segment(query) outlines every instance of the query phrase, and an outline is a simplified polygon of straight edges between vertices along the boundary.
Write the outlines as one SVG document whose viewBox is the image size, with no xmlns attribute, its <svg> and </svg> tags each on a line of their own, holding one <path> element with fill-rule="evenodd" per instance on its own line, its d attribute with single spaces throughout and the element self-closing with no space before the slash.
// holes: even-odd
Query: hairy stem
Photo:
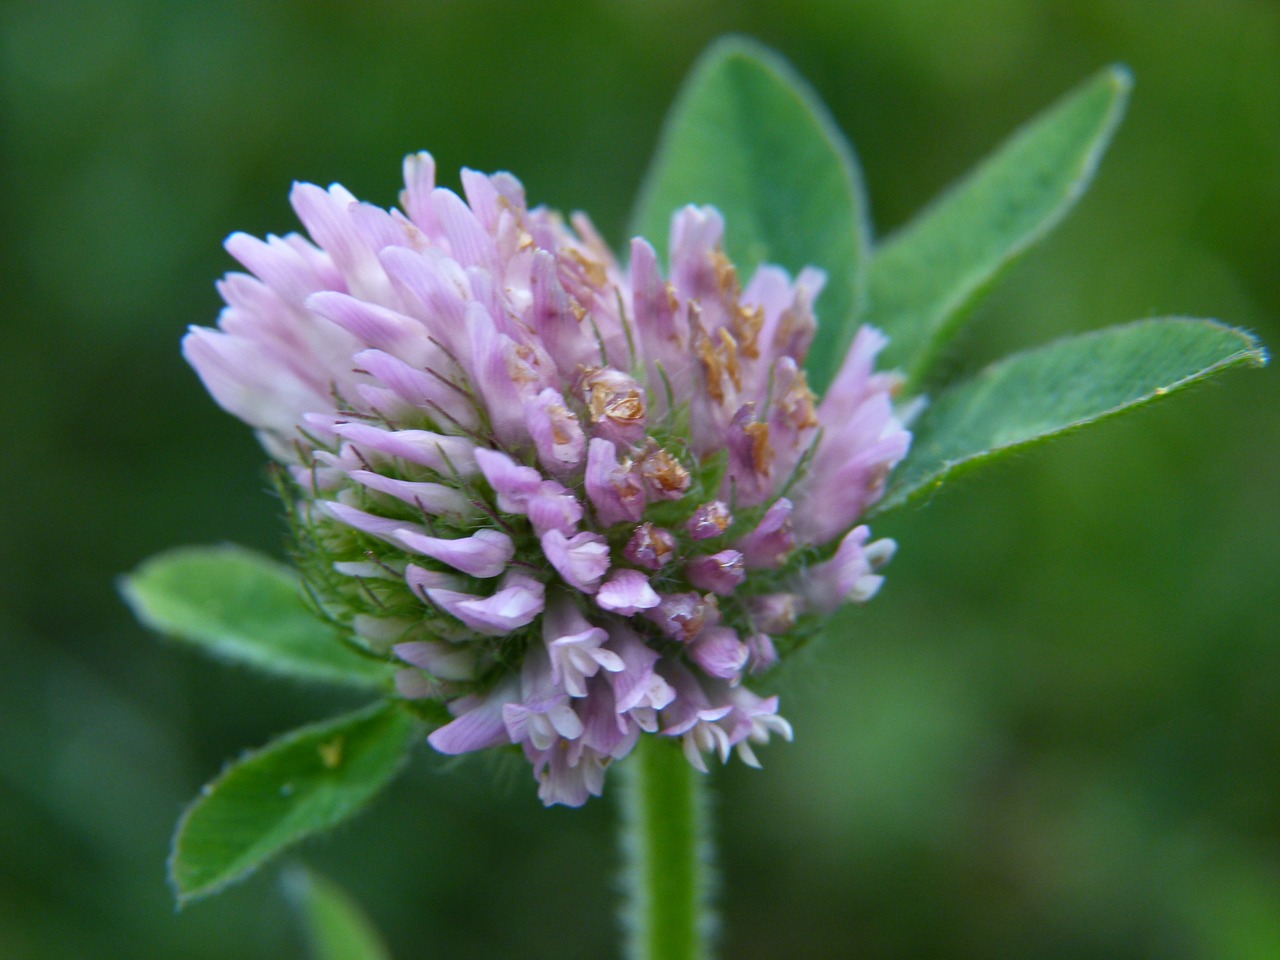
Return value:
<svg viewBox="0 0 1280 960">
<path fill-rule="evenodd" d="M 632 758 L 624 763 L 622 836 L 627 960 L 709 960 L 713 916 L 710 905 L 712 881 L 712 845 L 708 829 L 705 776 L 691 767 L 674 740 L 642 735 Z"/>
</svg>

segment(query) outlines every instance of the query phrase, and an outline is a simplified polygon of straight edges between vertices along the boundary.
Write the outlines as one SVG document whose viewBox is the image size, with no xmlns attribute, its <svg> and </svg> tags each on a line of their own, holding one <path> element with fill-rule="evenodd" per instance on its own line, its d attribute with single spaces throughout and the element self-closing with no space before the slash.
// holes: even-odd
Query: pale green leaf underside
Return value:
<svg viewBox="0 0 1280 960">
<path fill-rule="evenodd" d="M 924 377 L 945 341 L 954 333 L 964 310 L 1013 259 L 1053 228 L 1084 192 L 1123 112 L 1132 80 L 1125 68 L 1109 67 L 1022 128 L 970 174 L 877 248 L 871 264 L 868 321 L 887 332 L 891 340 L 881 359 L 881 366 L 902 368 L 914 385 Z"/>
<path fill-rule="evenodd" d="M 389 960 L 389 954 L 371 921 L 355 901 L 337 885 L 307 869 L 297 867 L 284 874 L 285 889 L 303 924 L 312 960 Z"/>
<path fill-rule="evenodd" d="M 169 864 L 171 881 L 180 902 L 202 897 L 247 874 L 280 851 L 307 836 L 329 828 L 350 817 L 387 784 L 400 766 L 416 728 L 416 721 L 396 703 L 382 702 L 336 719 L 303 727 L 234 762 L 188 807 L 178 825 Z"/>
<path fill-rule="evenodd" d="M 888 493 L 873 512 L 880 513 L 934 491 L 956 473 L 1028 445 L 1139 406 L 1233 366 L 1266 363 L 1266 354 L 1257 340 L 1247 333 L 1209 320 L 1167 319 L 1142 321 L 1069 338 L 1007 358 L 939 394 L 914 425 L 911 451 L 893 473 Z"/>
<path fill-rule="evenodd" d="M 177 548 L 152 558 L 122 581 L 122 592 L 140 620 L 148 627 L 193 643 L 218 656 L 280 675 L 373 687 L 387 681 L 389 666 L 349 648 L 335 631 L 305 605 L 297 576 L 288 568 L 250 550 L 229 546 Z"/>
<path fill-rule="evenodd" d="M 868 241 L 861 181 L 850 148 L 818 99 L 783 60 L 754 42 L 733 38 L 713 45 L 696 64 L 669 113 L 657 153 L 648 172 L 632 220 L 633 233 L 649 239 L 663 260 L 666 256 L 672 215 L 685 204 L 713 204 L 726 219 L 725 249 L 746 282 L 760 263 L 778 264 L 794 274 L 809 264 L 823 268 L 829 280 L 816 305 L 820 320 L 818 338 L 810 353 L 808 374 L 816 389 L 824 389 L 852 335 L 852 326 L 863 305 Z"/>
</svg>

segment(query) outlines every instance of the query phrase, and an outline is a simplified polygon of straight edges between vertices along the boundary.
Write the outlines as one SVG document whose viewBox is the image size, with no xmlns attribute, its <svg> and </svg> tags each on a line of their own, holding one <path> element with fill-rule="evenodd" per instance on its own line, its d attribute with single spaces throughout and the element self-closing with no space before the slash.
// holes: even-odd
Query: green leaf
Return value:
<svg viewBox="0 0 1280 960">
<path fill-rule="evenodd" d="M 285 890 L 304 926 L 313 960 L 389 960 L 389 954 L 371 921 L 351 897 L 334 883 L 302 867 L 294 867 L 283 875 Z"/>
<path fill-rule="evenodd" d="M 819 266 L 828 273 L 828 284 L 818 300 L 819 334 L 809 356 L 809 379 L 819 391 L 828 383 L 863 306 L 868 240 L 861 180 L 851 150 L 818 98 L 781 58 L 756 43 L 740 38 L 729 38 L 712 45 L 697 62 L 670 111 L 657 152 L 645 180 L 632 221 L 633 233 L 647 238 L 665 259 L 672 216 L 684 204 L 714 204 L 726 220 L 725 248 L 746 283 L 759 263 L 779 264 L 794 274 L 807 265 Z"/>
<path fill-rule="evenodd" d="M 915 424 L 911 451 L 894 472 L 888 493 L 873 512 L 881 513 L 932 492 L 957 473 L 1031 444 L 1148 403 L 1230 367 L 1265 364 L 1267 356 L 1259 342 L 1248 333 L 1210 320 L 1167 319 L 1142 321 L 1068 338 L 1003 360 L 940 394 Z"/>
<path fill-rule="evenodd" d="M 246 875 L 271 857 L 306 836 L 331 827 L 352 816 L 390 781 L 401 765 L 418 725 L 411 715 L 394 702 L 382 702 L 329 721 L 302 727 L 239 759 L 202 790 L 202 795 L 187 808 L 178 824 L 169 864 L 170 878 L 180 903 L 203 897 Z"/>
<path fill-rule="evenodd" d="M 1124 111 L 1132 79 L 1124 67 L 1111 67 L 1093 78 L 1016 133 L 970 175 L 932 203 L 924 212 L 878 247 L 871 264 L 868 321 L 884 330 L 891 338 L 880 365 L 902 368 L 915 385 L 926 375 L 942 346 L 958 328 L 963 312 L 1012 260 L 1049 232 L 1083 194 Z"/>
<path fill-rule="evenodd" d="M 375 658 L 359 653 L 305 604 L 298 576 L 289 568 L 249 550 L 229 545 L 213 547 L 187 547 L 170 550 L 145 562 L 139 569 L 122 580 L 121 591 L 140 621 L 157 631 L 197 644 L 210 653 L 281 675 L 368 687 L 386 683 L 391 668 Z"/>
</svg>

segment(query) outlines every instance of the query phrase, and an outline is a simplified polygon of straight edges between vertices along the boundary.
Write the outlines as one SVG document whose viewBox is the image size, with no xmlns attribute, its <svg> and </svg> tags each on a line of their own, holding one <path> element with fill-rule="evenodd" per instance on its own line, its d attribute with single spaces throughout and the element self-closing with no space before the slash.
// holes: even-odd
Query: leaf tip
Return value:
<svg viewBox="0 0 1280 960">
<path fill-rule="evenodd" d="M 765 44 L 750 35 L 741 33 L 729 33 L 716 38 L 702 52 L 696 60 L 699 65 L 711 63 L 722 59 L 739 58 L 774 60 L 779 59 Z"/>
<path fill-rule="evenodd" d="M 1106 150 L 1127 112 L 1131 93 L 1135 82 L 1133 73 L 1127 64 L 1115 63 L 1103 69 L 1099 75 L 1100 82 L 1107 90 L 1107 104 L 1100 118 L 1100 125 L 1090 165 L 1095 166 L 1101 159 L 1101 154 Z"/>
<path fill-rule="evenodd" d="M 315 887 L 315 881 L 312 873 L 308 868 L 297 862 L 286 863 L 280 871 L 279 878 L 280 888 L 286 899 L 296 909 L 302 909 Z"/>
<path fill-rule="evenodd" d="M 734 61 L 771 74 L 792 90 L 805 106 L 825 117 L 829 111 L 808 82 L 784 55 L 749 34 L 731 33 L 722 36 L 711 42 L 698 57 L 689 73 L 685 86 L 692 87 L 705 75 Z M 830 125 L 835 123 L 827 118 Z"/>
<path fill-rule="evenodd" d="M 1234 336 L 1241 344 L 1240 349 L 1233 355 L 1224 360 L 1221 366 L 1233 366 L 1239 364 L 1260 368 L 1267 366 L 1270 361 L 1269 351 L 1258 335 L 1245 328 L 1231 325 L 1215 319 L 1201 319 L 1199 322 Z M 1178 318 L 1185 321 L 1192 318 Z"/>
<path fill-rule="evenodd" d="M 203 797 L 203 793 L 184 810 L 175 828 L 166 865 L 166 877 L 168 886 L 174 899 L 175 911 L 181 912 L 194 903 L 218 891 L 226 883 L 194 882 L 188 874 L 189 870 L 183 862 L 182 842 L 185 829 L 193 811 Z"/>
<path fill-rule="evenodd" d="M 1237 332 L 1241 334 L 1247 345 L 1245 349 L 1246 361 L 1252 365 L 1260 368 L 1268 365 L 1270 361 L 1270 355 L 1268 350 L 1258 337 L 1251 332 L 1237 327 Z"/>
<path fill-rule="evenodd" d="M 135 581 L 141 572 L 141 567 L 131 572 L 118 575 L 114 582 L 115 589 L 125 604 L 139 620 L 142 620 L 141 602 Z"/>
<path fill-rule="evenodd" d="M 1104 70 L 1104 74 L 1119 99 L 1126 100 L 1131 92 L 1135 81 L 1132 70 L 1126 63 L 1113 63 Z"/>
<path fill-rule="evenodd" d="M 180 868 L 176 862 L 177 858 L 176 846 L 169 858 L 167 865 L 167 883 L 174 899 L 175 912 L 182 912 L 192 904 L 212 892 L 212 889 L 202 889 L 198 887 L 189 887 L 179 875 Z"/>
</svg>

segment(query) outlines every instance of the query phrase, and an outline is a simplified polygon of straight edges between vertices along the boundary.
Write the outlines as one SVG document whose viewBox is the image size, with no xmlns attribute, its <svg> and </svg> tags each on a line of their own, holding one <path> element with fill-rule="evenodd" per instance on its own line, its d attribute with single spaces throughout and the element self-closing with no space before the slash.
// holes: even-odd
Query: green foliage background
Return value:
<svg viewBox="0 0 1280 960">
<path fill-rule="evenodd" d="M 290 180 L 340 181 L 364 199 L 393 203 L 403 153 L 432 149 L 448 184 L 462 165 L 515 171 L 535 201 L 588 211 L 617 244 L 669 100 L 698 51 L 724 31 L 748 32 L 785 54 L 826 100 L 860 153 L 879 233 L 892 229 L 1023 121 L 1105 63 L 1126 61 L 1138 80 L 1129 114 L 1086 201 L 985 302 L 948 362 L 964 369 L 1058 335 L 1160 313 L 1217 316 L 1280 345 L 1280 10 L 1273 0 L 1023 0 L 730 3 L 711 0 L 177 2 L 149 0 L 14 0 L 0 9 L 0 279 L 4 293 L 0 373 L 9 399 L 0 526 L 0 957 L 301 958 L 304 950 L 273 871 L 176 915 L 162 877 L 169 832 L 184 803 L 238 750 L 356 701 L 255 676 L 143 633 L 115 594 L 114 576 L 173 544 L 232 540 L 279 554 L 284 532 L 252 437 L 211 403 L 176 351 L 187 323 L 212 323 L 219 303 L 211 281 L 233 265 L 217 244 L 229 231 L 282 232 L 295 226 L 285 197 Z M 1236 376 L 1018 459 L 876 526 L 903 545 L 884 592 L 786 670 L 780 682 L 798 742 L 768 749 L 763 774 L 735 767 L 718 776 L 727 956 L 738 958 L 1272 958 L 1280 952 L 1280 412 L 1275 368 Z M 607 797 L 581 811 L 541 810 L 522 766 L 444 761 L 423 748 L 406 774 L 359 819 L 301 853 L 363 902 L 398 957 L 602 958 L 613 954 L 613 810 Z"/>
</svg>

